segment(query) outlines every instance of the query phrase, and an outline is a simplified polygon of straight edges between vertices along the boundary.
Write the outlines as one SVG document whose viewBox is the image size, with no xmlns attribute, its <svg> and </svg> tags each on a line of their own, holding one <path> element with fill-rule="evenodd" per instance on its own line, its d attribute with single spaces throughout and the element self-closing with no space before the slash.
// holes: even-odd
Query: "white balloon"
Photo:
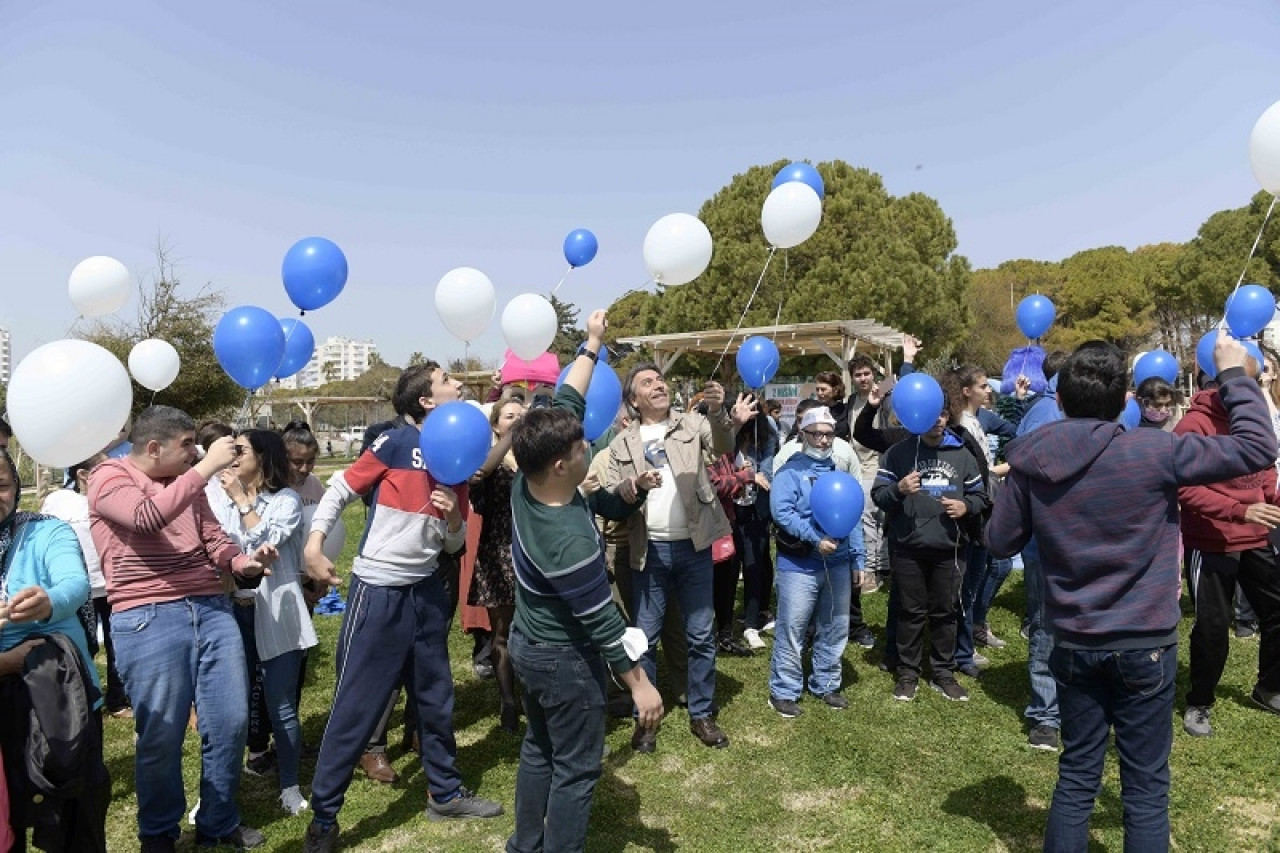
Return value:
<svg viewBox="0 0 1280 853">
<path fill-rule="evenodd" d="M 501 319 L 501 325 L 504 337 L 509 347 L 516 356 L 527 361 L 535 359 L 550 348 L 558 330 L 558 319 L 554 308 L 548 300 L 538 294 L 526 293 L 513 298 L 504 309 Z"/>
<path fill-rule="evenodd" d="M 771 246 L 781 249 L 787 249 L 801 244 L 815 233 L 821 221 L 822 209 L 821 199 L 809 185 L 798 181 L 789 181 L 780 185 L 771 191 L 762 208 L 761 221 L 764 233 Z"/>
<path fill-rule="evenodd" d="M 134 379 L 145 388 L 157 392 L 169 387 L 177 377 L 180 369 L 180 357 L 176 349 L 166 341 L 158 339 L 146 339 L 138 343 L 131 349 L 128 359 L 128 368 Z"/>
<path fill-rule="evenodd" d="M 100 452 L 112 442 L 128 419 L 132 402 L 132 386 L 127 372 L 119 360 L 104 348 L 83 340 L 65 339 L 43 345 L 26 356 L 14 371 L 8 390 L 8 408 L 11 425 L 24 450 L 40 464 L 64 468 L 85 460 Z"/>
<path fill-rule="evenodd" d="M 496 294 L 491 280 L 482 272 L 474 268 L 460 267 L 449 271 L 438 282 L 435 293 L 435 306 L 441 321 L 449 332 L 459 339 L 469 342 L 480 336 L 488 326 L 496 310 Z"/>
<path fill-rule="evenodd" d="M 329 560 L 336 564 L 344 548 L 346 540 L 346 528 L 343 520 L 340 516 L 334 525 L 326 536 L 321 550 Z M 317 509 L 315 505 L 303 506 L 302 517 L 303 521 L 302 528 L 304 532 L 304 541 L 310 529 L 311 523 Z"/>
<path fill-rule="evenodd" d="M 676 213 L 661 217 L 647 232 L 643 247 L 643 256 L 651 278 L 657 283 L 668 286 L 682 285 L 698 277 L 707 267 L 711 259 L 713 247 L 711 235 L 705 224 L 690 214 Z"/>
<path fill-rule="evenodd" d="M 98 317 L 114 313 L 124 306 L 128 300 L 131 289 L 130 275 L 126 267 L 118 260 L 105 256 L 93 256 L 81 261 L 72 271 L 68 285 L 70 298 L 80 315 L 87 317 Z"/>
<path fill-rule="evenodd" d="M 1251 133 L 1249 143 L 1249 155 L 1254 176 L 1265 190 L 1274 194 L 1280 194 L 1280 101 L 1267 109 L 1257 121 Z"/>
</svg>

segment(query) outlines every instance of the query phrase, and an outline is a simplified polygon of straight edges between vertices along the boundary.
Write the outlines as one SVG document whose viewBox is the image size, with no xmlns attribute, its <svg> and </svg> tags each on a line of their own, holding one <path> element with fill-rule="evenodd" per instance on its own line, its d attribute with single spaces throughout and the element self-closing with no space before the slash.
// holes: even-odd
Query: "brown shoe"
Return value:
<svg viewBox="0 0 1280 853">
<path fill-rule="evenodd" d="M 656 736 L 657 732 L 656 728 L 648 728 L 637 723 L 631 739 L 631 745 L 634 751 L 647 754 L 652 753 L 656 750 Z"/>
<path fill-rule="evenodd" d="M 714 748 L 726 748 L 729 744 L 729 739 L 719 727 L 713 718 L 709 717 L 698 718 L 690 721 L 690 730 L 704 745 Z"/>
<path fill-rule="evenodd" d="M 386 784 L 393 784 L 398 780 L 398 776 L 394 769 L 388 761 L 385 752 L 365 752 L 360 759 L 359 766 L 366 776 L 373 781 Z"/>
</svg>

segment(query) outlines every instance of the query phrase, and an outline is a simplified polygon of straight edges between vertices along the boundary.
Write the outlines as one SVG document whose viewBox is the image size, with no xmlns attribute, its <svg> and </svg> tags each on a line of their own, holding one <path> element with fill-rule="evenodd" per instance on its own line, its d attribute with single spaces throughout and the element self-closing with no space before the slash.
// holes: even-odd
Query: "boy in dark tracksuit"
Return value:
<svg viewBox="0 0 1280 853">
<path fill-rule="evenodd" d="M 891 572 L 900 607 L 897 625 L 897 681 L 893 697 L 904 702 L 914 698 L 921 669 L 923 633 L 927 621 L 930 630 L 932 687 L 951 701 L 967 701 L 968 695 L 955 679 L 956 605 L 963 574 L 962 563 L 969 519 L 975 519 L 991 505 L 976 460 L 958 436 L 948 430 L 945 404 L 933 427 L 924 434 L 901 441 L 885 452 L 872 494 L 873 502 L 886 513 L 886 534 L 891 544 Z"/>
</svg>

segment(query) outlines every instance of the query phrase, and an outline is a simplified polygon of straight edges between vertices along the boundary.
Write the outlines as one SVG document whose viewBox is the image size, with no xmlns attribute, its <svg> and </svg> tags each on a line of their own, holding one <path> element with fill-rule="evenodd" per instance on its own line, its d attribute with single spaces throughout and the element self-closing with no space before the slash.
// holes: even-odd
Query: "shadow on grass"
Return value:
<svg viewBox="0 0 1280 853">
<path fill-rule="evenodd" d="M 1000 775 L 988 778 L 972 785 L 953 790 L 943 802 L 943 812 L 968 819 L 989 827 L 1005 849 L 1012 851 L 1040 850 L 1048 810 L 1029 803 L 1025 786 L 1009 776 Z"/>
<path fill-rule="evenodd" d="M 991 666 L 983 670 L 979 683 L 981 691 L 994 702 L 1006 708 L 1020 721 L 1030 697 L 1028 667 L 1025 659 Z"/>
<path fill-rule="evenodd" d="M 674 853 L 678 848 L 668 828 L 646 826 L 640 819 L 641 798 L 636 786 L 620 779 L 616 771 L 626 766 L 635 754 L 629 748 L 608 754 L 604 762 L 604 771 L 595 789 L 592 818 L 588 831 L 586 850 L 614 853 L 636 848 L 663 853 Z"/>
</svg>

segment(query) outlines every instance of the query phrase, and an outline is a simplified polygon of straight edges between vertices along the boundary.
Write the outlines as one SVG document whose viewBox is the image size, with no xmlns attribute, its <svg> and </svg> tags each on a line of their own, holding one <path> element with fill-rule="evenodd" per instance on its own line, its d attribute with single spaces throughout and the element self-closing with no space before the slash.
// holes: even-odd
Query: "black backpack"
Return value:
<svg viewBox="0 0 1280 853">
<path fill-rule="evenodd" d="M 25 759 L 29 780 L 36 790 L 48 796 L 66 798 L 79 796 L 86 780 L 96 768 L 92 766 L 96 733 L 91 731 L 92 709 L 101 696 L 87 672 L 79 650 L 69 637 L 60 633 L 30 636 L 44 641 L 33 648 L 24 660 L 23 677 L 29 699 L 29 727 Z"/>
</svg>

